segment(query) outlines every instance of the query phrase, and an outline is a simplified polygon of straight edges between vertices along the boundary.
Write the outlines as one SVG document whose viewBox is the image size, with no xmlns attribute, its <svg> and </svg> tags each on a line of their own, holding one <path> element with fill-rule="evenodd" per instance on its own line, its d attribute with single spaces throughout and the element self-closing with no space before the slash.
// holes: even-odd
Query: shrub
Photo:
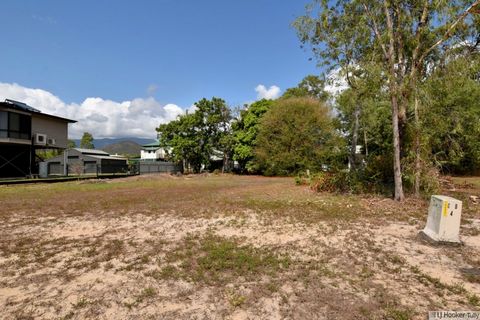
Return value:
<svg viewBox="0 0 480 320">
<path fill-rule="evenodd" d="M 312 176 L 310 183 L 311 189 L 317 192 L 339 192 L 343 193 L 348 192 L 353 192 L 352 183 L 351 178 L 349 172 L 343 171 L 339 171 L 334 173 L 330 172 L 324 172 L 318 173 Z"/>
<path fill-rule="evenodd" d="M 264 114 L 260 122 L 254 153 L 254 161 L 260 171 L 265 175 L 289 176 L 308 169 L 319 171 L 325 166 L 331 166 L 338 154 L 342 152 L 344 140 L 336 131 L 330 109 L 323 103 L 311 98 L 289 98 L 275 101 L 271 108 Z"/>
<path fill-rule="evenodd" d="M 391 191 L 390 185 L 386 185 L 379 179 L 377 175 L 371 175 L 370 172 L 364 169 L 354 171 L 342 170 L 334 172 L 323 172 L 313 175 L 310 181 L 310 185 L 311 189 L 317 192 L 327 192 L 350 193 L 356 194 L 365 193 L 385 193 Z"/>
<path fill-rule="evenodd" d="M 307 185 L 310 183 L 311 175 L 310 177 L 310 173 L 307 169 L 307 172 L 302 172 L 298 173 L 295 177 L 295 184 L 298 185 Z"/>
<path fill-rule="evenodd" d="M 428 197 L 433 194 L 437 194 L 440 189 L 440 173 L 437 167 L 423 163 L 420 175 L 420 192 L 422 196 Z M 403 175 L 404 187 L 407 192 L 414 193 L 415 173 L 413 161 L 409 161 L 405 163 Z"/>
</svg>

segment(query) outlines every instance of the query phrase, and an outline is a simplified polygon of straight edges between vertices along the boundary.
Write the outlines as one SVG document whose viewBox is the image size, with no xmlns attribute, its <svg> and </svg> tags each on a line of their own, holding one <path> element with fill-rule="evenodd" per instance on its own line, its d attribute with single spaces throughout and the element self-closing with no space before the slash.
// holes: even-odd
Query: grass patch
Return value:
<svg viewBox="0 0 480 320">
<path fill-rule="evenodd" d="M 129 302 L 124 302 L 123 305 L 130 310 L 134 307 L 136 307 L 140 304 L 146 300 L 152 299 L 157 296 L 157 292 L 155 288 L 151 287 L 148 287 L 143 289 L 140 293 L 136 295 L 134 300 Z"/>
<path fill-rule="evenodd" d="M 480 306 L 480 299 L 477 295 L 473 294 L 469 295 L 468 296 L 468 303 L 473 306 L 477 306 L 476 307 Z"/>
<path fill-rule="evenodd" d="M 145 276 L 151 277 L 157 280 L 175 280 L 179 278 L 180 276 L 180 271 L 176 266 L 172 265 L 168 265 L 160 269 L 156 269 L 145 273 Z"/>
<path fill-rule="evenodd" d="M 466 274 L 462 277 L 464 277 L 466 281 L 473 283 L 480 283 L 480 275 L 476 274 Z"/>
<path fill-rule="evenodd" d="M 168 263 L 162 270 L 155 274 L 158 277 L 163 279 L 180 277 L 195 281 L 199 281 L 211 284 L 222 284 L 242 276 L 247 281 L 257 279 L 259 275 L 267 275 L 274 277 L 280 272 L 289 268 L 291 261 L 289 257 L 285 255 L 277 255 L 268 250 L 246 245 L 240 245 L 234 240 L 209 234 L 203 237 L 189 237 L 185 239 L 183 244 L 167 254 L 166 259 Z"/>
<path fill-rule="evenodd" d="M 89 300 L 84 297 L 81 297 L 76 303 L 72 304 L 72 307 L 75 309 L 81 309 L 85 307 L 91 303 Z"/>
<path fill-rule="evenodd" d="M 229 295 L 228 300 L 231 306 L 235 307 L 235 308 L 240 306 L 244 304 L 246 302 L 247 298 L 247 297 L 237 293 L 233 293 Z"/>
<path fill-rule="evenodd" d="M 421 271 L 417 266 L 413 266 L 412 268 L 411 266 L 411 271 L 415 274 L 418 281 L 426 286 L 433 285 L 435 288 L 443 290 L 445 289 L 450 291 L 451 292 L 456 294 L 460 294 L 465 292 L 465 290 L 463 286 L 457 285 L 449 285 L 442 282 L 439 278 L 433 277 Z"/>
<path fill-rule="evenodd" d="M 456 184 L 462 186 L 460 185 L 468 186 L 472 186 L 478 188 L 480 188 L 480 177 L 452 177 L 452 181 Z"/>
<path fill-rule="evenodd" d="M 146 299 L 152 298 L 157 295 L 155 288 L 151 287 L 147 287 L 138 295 L 136 300 L 139 302 L 140 302 Z"/>
<path fill-rule="evenodd" d="M 411 309 L 402 309 L 391 307 L 386 309 L 386 313 L 385 318 L 387 320 L 411 320 L 414 314 Z"/>
<path fill-rule="evenodd" d="M 462 268 L 460 270 L 464 279 L 469 282 L 474 283 L 479 283 L 480 285 L 480 268 Z"/>
</svg>

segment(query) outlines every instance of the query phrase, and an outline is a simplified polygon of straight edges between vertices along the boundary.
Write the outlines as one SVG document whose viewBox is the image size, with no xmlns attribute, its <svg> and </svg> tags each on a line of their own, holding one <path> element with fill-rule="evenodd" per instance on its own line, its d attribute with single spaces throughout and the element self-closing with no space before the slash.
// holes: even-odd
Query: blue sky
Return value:
<svg viewBox="0 0 480 320">
<path fill-rule="evenodd" d="M 305 11 L 306 0 L 253 0 L 231 1 L 226 0 L 184 1 L 180 0 L 134 1 L 65 1 L 57 0 L 33 1 L 3 0 L 1 6 L 3 14 L 0 24 L 3 45 L 0 62 L 0 82 L 4 84 L 17 84 L 23 88 L 39 88 L 57 97 L 65 104 L 82 104 L 89 96 L 119 102 L 151 97 L 160 105 L 173 104 L 184 110 L 203 97 L 217 96 L 225 99 L 232 107 L 257 99 L 257 85 L 277 86 L 282 90 L 296 85 L 305 75 L 320 73 L 314 61 L 309 61 L 310 53 L 302 49 L 290 22 Z"/>
</svg>

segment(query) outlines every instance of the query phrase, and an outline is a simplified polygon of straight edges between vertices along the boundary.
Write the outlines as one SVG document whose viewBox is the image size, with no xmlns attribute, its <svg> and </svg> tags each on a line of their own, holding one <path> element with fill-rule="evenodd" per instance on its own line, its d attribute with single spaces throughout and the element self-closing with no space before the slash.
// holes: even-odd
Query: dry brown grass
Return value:
<svg viewBox="0 0 480 320">
<path fill-rule="evenodd" d="M 281 319 L 332 318 L 361 319 L 423 319 L 429 309 L 478 310 L 480 291 L 478 276 L 480 268 L 480 214 L 478 205 L 468 202 L 468 196 L 480 190 L 472 186 L 444 191 L 465 200 L 462 234 L 465 247 L 434 247 L 418 239 L 417 233 L 424 226 L 428 202 L 412 198 L 401 204 L 382 197 L 366 197 L 313 193 L 308 188 L 295 186 L 292 179 L 232 176 L 197 176 L 175 177 L 164 175 L 152 175 L 98 182 L 72 182 L 48 185 L 0 186 L 0 318 L 11 319 L 184 318 Z"/>
</svg>

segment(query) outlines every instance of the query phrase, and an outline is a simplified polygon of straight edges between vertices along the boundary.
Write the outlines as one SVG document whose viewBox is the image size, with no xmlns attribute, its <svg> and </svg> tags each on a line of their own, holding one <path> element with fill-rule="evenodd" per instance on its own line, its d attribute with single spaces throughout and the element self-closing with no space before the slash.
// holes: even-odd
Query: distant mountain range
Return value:
<svg viewBox="0 0 480 320">
<path fill-rule="evenodd" d="M 127 141 L 128 142 L 133 142 L 141 146 L 142 145 L 150 143 L 155 142 L 155 139 L 136 138 L 134 137 L 125 137 L 123 138 L 112 138 L 94 139 L 93 144 L 94 142 L 95 149 L 102 149 L 106 146 L 118 143 Z M 78 147 L 80 146 L 80 140 L 82 139 L 73 139 Z"/>
<path fill-rule="evenodd" d="M 140 154 L 141 149 L 141 145 L 135 142 L 131 141 L 121 141 L 119 142 L 107 145 L 102 148 L 101 149 L 113 155 L 116 154 L 122 155 L 139 156 Z"/>
</svg>

